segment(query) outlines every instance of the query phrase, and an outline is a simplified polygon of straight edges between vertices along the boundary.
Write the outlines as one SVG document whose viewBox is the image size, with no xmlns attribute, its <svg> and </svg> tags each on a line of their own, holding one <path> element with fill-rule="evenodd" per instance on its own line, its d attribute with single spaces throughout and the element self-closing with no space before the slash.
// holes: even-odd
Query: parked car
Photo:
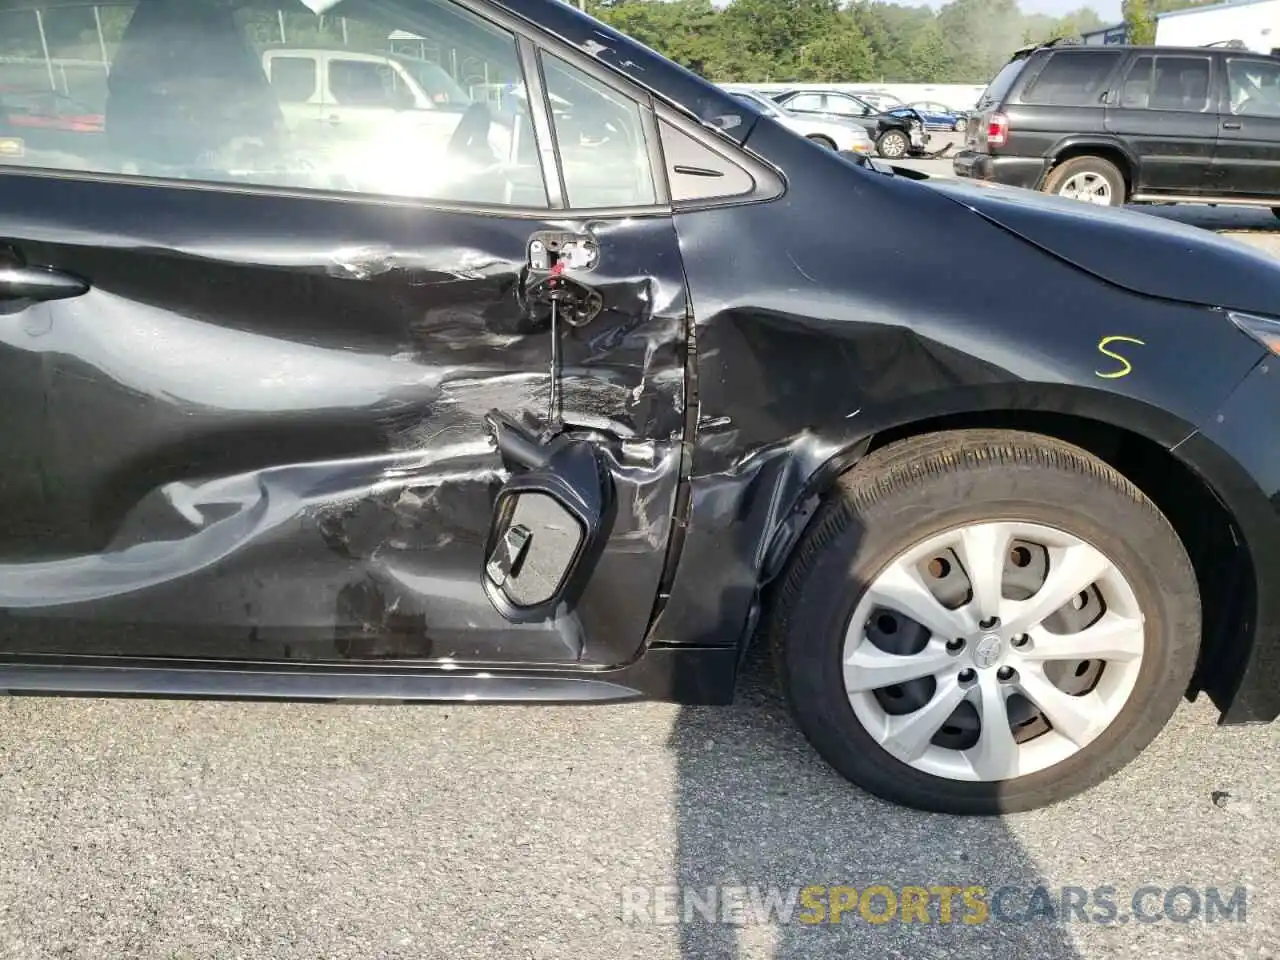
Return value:
<svg viewBox="0 0 1280 960">
<path fill-rule="evenodd" d="M 382 52 L 373 53 L 345 48 L 269 46 L 261 51 L 262 63 L 288 128 L 297 138 L 318 135 L 331 144 L 335 128 L 359 141 L 370 125 L 382 131 L 393 131 L 400 145 L 415 144 L 419 150 L 432 144 L 442 150 L 474 102 L 462 86 L 438 64 Z M 495 152 L 504 153 L 510 148 L 512 131 L 499 114 L 492 115 L 487 135 Z"/>
<path fill-rule="evenodd" d="M 882 112 L 854 95 L 833 91 L 800 90 L 779 92 L 772 98 L 793 114 L 805 116 L 819 116 L 854 120 L 862 124 L 875 142 L 877 153 L 887 159 L 899 159 L 925 153 L 929 138 L 925 131 L 923 118 L 911 108 L 904 107 Z"/>
<path fill-rule="evenodd" d="M 882 112 L 907 106 L 907 104 L 898 97 L 884 93 L 858 90 L 849 92 L 854 96 L 870 105 L 877 111 Z"/>
<path fill-rule="evenodd" d="M 1144 750 L 1186 694 L 1208 693 L 1228 724 L 1277 718 L 1280 686 L 1280 264 L 1210 233 L 1121 210 L 1080 217 L 1077 205 L 1023 191 L 911 180 L 812 146 L 731 95 L 566 4 L 544 0 L 342 0 L 312 20 L 290 7 L 286 27 L 311 35 L 342 29 L 373 53 L 390 30 L 436 39 L 528 93 L 510 124 L 531 134 L 502 155 L 485 142 L 488 102 L 471 103 L 447 145 L 404 146 L 389 113 L 300 140 L 285 135 L 280 97 L 251 48 L 278 20 L 215 0 L 152 0 L 101 15 L 123 29 L 112 47 L 103 134 L 79 135 L 80 151 L 0 150 L 0 189 L 4 471 L 0 492 L 0 689 L 13 693 L 411 701 L 730 701 L 747 643 L 769 643 L 797 724 L 838 772 L 878 795 L 925 809 L 990 814 L 1041 806 L 1096 784 Z M 1036 290 L 1035 317 L 1014 290 Z M 334 167 L 325 136 L 346 151 Z"/>
<path fill-rule="evenodd" d="M 967 114 L 963 111 L 955 110 L 942 103 L 934 101 L 921 101 L 910 104 L 925 120 L 926 129 L 964 132 L 967 126 Z"/>
<path fill-rule="evenodd" d="M 1233 48 L 1197 48 L 1051 45 L 1020 50 L 989 84 L 969 122 L 965 148 L 955 156 L 954 170 L 960 176 L 1030 188 L 1104 206 L 1132 203 L 1220 203 L 1269 207 L 1280 214 L 1280 58 Z"/>
<path fill-rule="evenodd" d="M 72 97 L 52 89 L 13 88 L 0 86 L 0 102 L 9 127 L 16 131 L 49 131 L 57 133 L 101 133 L 104 119 L 100 111 Z"/>
<path fill-rule="evenodd" d="M 874 152 L 875 146 L 864 126 L 854 121 L 794 114 L 764 95 L 749 91 L 733 91 L 734 96 L 802 136 L 830 149 L 862 155 L 869 155 Z"/>
</svg>

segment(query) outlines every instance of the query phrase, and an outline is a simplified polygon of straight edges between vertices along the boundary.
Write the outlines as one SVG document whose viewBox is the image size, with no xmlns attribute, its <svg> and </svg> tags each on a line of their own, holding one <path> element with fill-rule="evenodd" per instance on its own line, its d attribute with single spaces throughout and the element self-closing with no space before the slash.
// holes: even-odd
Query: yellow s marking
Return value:
<svg viewBox="0 0 1280 960">
<path fill-rule="evenodd" d="M 1120 342 L 1132 343 L 1140 346 L 1145 345 L 1144 341 L 1132 337 L 1116 335 L 1104 337 L 1100 340 L 1098 346 L 1099 352 L 1117 361 L 1123 365 L 1122 369 L 1112 372 L 1105 373 L 1100 371 L 1095 371 L 1096 376 L 1106 379 L 1117 379 L 1128 375 L 1133 369 L 1131 363 L 1124 357 L 1106 348 L 1109 344 Z"/>
</svg>

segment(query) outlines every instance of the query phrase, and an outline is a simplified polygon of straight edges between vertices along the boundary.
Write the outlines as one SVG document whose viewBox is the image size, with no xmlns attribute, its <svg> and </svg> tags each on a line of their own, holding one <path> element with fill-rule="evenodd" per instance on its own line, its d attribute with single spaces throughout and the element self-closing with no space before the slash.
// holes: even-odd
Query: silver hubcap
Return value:
<svg viewBox="0 0 1280 960">
<path fill-rule="evenodd" d="M 885 153 L 890 157 L 899 157 L 906 152 L 907 147 L 906 138 L 901 135 L 888 135 L 882 142 L 882 146 Z"/>
<path fill-rule="evenodd" d="M 1038 524 L 1009 521 L 973 524 L 936 535 L 906 550 L 876 577 L 856 607 L 843 646 L 843 676 L 851 707 L 861 724 L 889 754 L 923 772 L 948 779 L 994 781 L 1030 774 L 1062 762 L 1093 741 L 1115 718 L 1133 693 L 1144 650 L 1144 618 L 1132 587 L 1111 561 L 1093 546 L 1066 532 Z"/>
<path fill-rule="evenodd" d="M 1059 192 L 1060 196 L 1089 203 L 1108 206 L 1112 204 L 1112 191 L 1110 183 L 1097 173 L 1083 172 L 1071 176 L 1064 182 Z"/>
</svg>

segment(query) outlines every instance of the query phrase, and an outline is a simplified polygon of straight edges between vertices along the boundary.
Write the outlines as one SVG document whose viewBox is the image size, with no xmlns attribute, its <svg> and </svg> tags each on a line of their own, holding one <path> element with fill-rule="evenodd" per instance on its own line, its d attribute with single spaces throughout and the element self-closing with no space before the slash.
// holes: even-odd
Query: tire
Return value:
<svg viewBox="0 0 1280 960">
<path fill-rule="evenodd" d="M 1120 206 L 1128 199 L 1124 176 L 1115 164 L 1103 158 L 1094 156 L 1080 156 L 1069 159 L 1054 167 L 1045 179 L 1041 192 L 1069 197 L 1065 192 L 1074 186 L 1081 190 L 1091 184 L 1106 191 L 1105 202 L 1100 198 L 1087 201 L 1099 205 Z M 1079 195 L 1074 195 L 1073 199 L 1085 199 Z"/>
<path fill-rule="evenodd" d="M 883 159 L 902 159 L 907 156 L 911 148 L 909 137 L 902 130 L 892 129 L 884 132 L 877 138 L 876 145 L 877 152 Z"/>
<path fill-rule="evenodd" d="M 967 120 L 964 118 L 958 118 L 954 125 L 954 131 L 958 133 L 964 133 L 967 129 Z"/>
<path fill-rule="evenodd" d="M 836 144 L 829 138 L 823 135 L 816 134 L 806 137 L 811 141 L 829 150 L 836 150 Z"/>
<path fill-rule="evenodd" d="M 780 681 L 797 724 L 822 757 L 852 783 L 884 799 L 916 809 L 964 815 L 989 815 L 1040 808 L 1087 790 L 1115 773 L 1142 751 L 1168 722 L 1189 685 L 1200 645 L 1200 600 L 1193 570 L 1179 538 L 1155 505 L 1121 475 L 1083 450 L 1041 435 L 1008 431 L 966 430 L 911 437 L 871 453 L 841 479 L 812 521 L 773 594 L 767 628 Z M 1102 696 L 1104 676 L 1132 684 L 1116 713 L 1079 747 L 1040 712 L 1038 720 L 1016 720 L 1013 699 L 1003 701 L 1004 734 L 1032 737 L 1013 747 L 1021 767 L 1023 758 L 1066 746 L 1076 751 L 1047 766 L 1007 778 L 961 778 L 920 769 L 926 759 L 904 760 L 882 745 L 858 713 L 857 696 L 878 698 L 892 687 L 857 695 L 846 692 L 846 630 L 880 575 L 905 551 L 935 535 L 953 536 L 966 525 L 990 521 L 1023 521 L 1076 539 L 1111 562 L 1110 572 L 1132 588 L 1139 655 L 1127 662 L 1100 659 L 1091 695 Z M 937 739 L 956 729 L 959 706 L 927 742 L 925 757 L 966 763 L 976 772 L 978 754 L 937 747 Z M 999 683 L 1006 668 L 977 661 L 989 634 L 956 656 L 971 656 L 984 691 Z M 883 608 L 872 607 L 874 615 L 849 643 L 870 645 L 869 629 L 883 623 Z M 1051 616 L 1061 618 L 1090 591 L 1100 591 L 1101 578 Z M 998 555 L 1007 578 L 1021 545 Z M 1031 679 L 1032 667 L 1017 659 L 1022 669 L 1013 682 Z M 1047 658 L 1054 634 L 1037 633 Z M 1023 636 L 1003 642 L 1010 657 L 1013 644 L 1029 642 Z M 1067 679 L 1080 673 L 1070 661 L 1063 662 Z M 1087 710 L 1082 701 L 1071 701 L 1071 710 Z M 1001 579 L 998 595 L 1010 589 Z"/>
<path fill-rule="evenodd" d="M 1280 218 L 1280 207 L 1272 207 L 1271 210 L 1274 215 L 1278 218 Z"/>
</svg>

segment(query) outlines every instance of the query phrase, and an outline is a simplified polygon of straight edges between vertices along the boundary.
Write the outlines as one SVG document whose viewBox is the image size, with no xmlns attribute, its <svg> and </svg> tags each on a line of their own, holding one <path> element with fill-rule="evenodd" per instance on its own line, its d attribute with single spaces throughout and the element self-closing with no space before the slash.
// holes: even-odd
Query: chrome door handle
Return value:
<svg viewBox="0 0 1280 960">
<path fill-rule="evenodd" d="M 0 265 L 0 300 L 29 300 L 46 301 L 80 296 L 89 290 L 90 285 L 81 278 L 48 268 L 14 264 Z"/>
</svg>

